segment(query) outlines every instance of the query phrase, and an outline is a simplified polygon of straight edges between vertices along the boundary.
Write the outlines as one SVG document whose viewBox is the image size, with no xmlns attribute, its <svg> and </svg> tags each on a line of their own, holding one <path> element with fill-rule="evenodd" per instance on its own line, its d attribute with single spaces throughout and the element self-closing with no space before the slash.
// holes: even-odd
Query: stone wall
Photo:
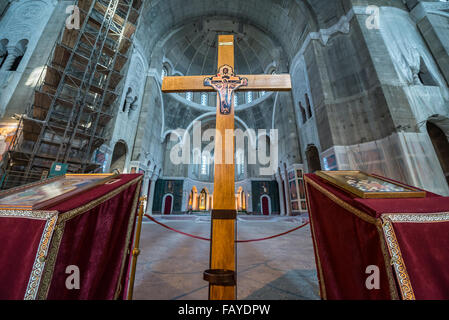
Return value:
<svg viewBox="0 0 449 320">
<path fill-rule="evenodd" d="M 49 0 L 29 1 L 31 0 L 21 0 L 12 3 L 3 17 L 0 22 L 0 40 L 7 39 L 7 46 L 10 56 L 24 54 L 22 59 L 16 71 L 8 71 L 4 65 L 0 71 L 0 116 L 10 122 L 15 113 L 22 114 L 32 101 L 32 95 L 34 88 L 42 73 L 43 67 L 47 61 L 59 33 L 64 22 L 68 15 L 65 14 L 66 7 L 74 1 L 60 1 L 55 5 L 53 1 Z M 18 48 L 18 44 L 22 41 L 26 41 L 26 46 Z"/>
</svg>

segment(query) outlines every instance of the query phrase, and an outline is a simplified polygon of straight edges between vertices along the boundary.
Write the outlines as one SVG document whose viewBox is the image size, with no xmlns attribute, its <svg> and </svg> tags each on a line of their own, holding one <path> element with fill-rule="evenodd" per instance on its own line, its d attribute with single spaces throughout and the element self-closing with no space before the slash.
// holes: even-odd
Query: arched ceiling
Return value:
<svg viewBox="0 0 449 320">
<path fill-rule="evenodd" d="M 154 0 L 145 2 L 141 21 L 136 35 L 150 64 L 150 68 L 160 73 L 164 61 L 169 62 L 172 68 L 171 74 L 178 72 L 183 75 L 213 74 L 216 72 L 217 34 L 230 33 L 235 34 L 236 73 L 241 74 L 258 74 L 266 72 L 270 65 L 274 64 L 278 72 L 289 72 L 289 64 L 300 49 L 307 36 L 311 32 L 330 27 L 336 23 L 349 9 L 341 3 L 351 2 L 347 0 L 198 0 Z M 186 128 L 197 118 L 207 112 L 188 107 L 189 103 L 181 101 L 170 94 L 164 94 L 165 107 L 164 111 L 165 123 L 165 131 L 177 128 Z M 274 103 L 274 99 L 271 95 L 270 98 L 251 104 L 251 108 L 236 109 L 236 115 L 251 128 L 271 128 Z"/>
<path fill-rule="evenodd" d="M 235 48 L 236 72 L 239 74 L 260 74 L 264 73 L 272 66 L 277 67 L 281 65 L 281 60 L 285 60 L 285 55 L 282 51 L 282 48 L 264 33 L 251 25 L 246 24 L 239 21 L 235 18 L 217 17 L 209 17 L 205 19 L 199 19 L 187 24 L 173 32 L 168 38 L 164 40 L 163 50 L 164 61 L 170 65 L 170 72 L 173 76 L 178 73 L 182 75 L 198 75 L 215 74 L 217 66 L 217 34 L 226 33 L 235 35 Z"/>
<path fill-rule="evenodd" d="M 178 28 L 200 18 L 205 19 L 218 16 L 234 18 L 247 25 L 251 25 L 261 30 L 281 45 L 289 60 L 293 58 L 301 46 L 305 38 L 309 32 L 335 24 L 338 20 L 347 10 L 341 2 L 350 2 L 345 0 L 228 0 L 224 1 L 214 0 L 157 0 L 153 1 L 146 1 L 141 24 L 137 33 L 137 37 L 144 46 L 149 58 L 153 56 L 153 52 L 160 40 L 168 36 Z"/>
</svg>

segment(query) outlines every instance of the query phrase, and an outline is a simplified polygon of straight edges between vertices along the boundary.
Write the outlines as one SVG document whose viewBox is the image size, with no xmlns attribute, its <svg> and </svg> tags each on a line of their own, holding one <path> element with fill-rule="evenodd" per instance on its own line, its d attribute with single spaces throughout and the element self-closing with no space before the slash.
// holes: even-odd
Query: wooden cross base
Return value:
<svg viewBox="0 0 449 320">
<path fill-rule="evenodd" d="M 209 269 L 204 272 L 203 276 L 204 280 L 208 281 L 210 285 L 225 286 L 236 286 L 236 276 L 235 271 L 230 270 L 216 269 Z"/>
</svg>

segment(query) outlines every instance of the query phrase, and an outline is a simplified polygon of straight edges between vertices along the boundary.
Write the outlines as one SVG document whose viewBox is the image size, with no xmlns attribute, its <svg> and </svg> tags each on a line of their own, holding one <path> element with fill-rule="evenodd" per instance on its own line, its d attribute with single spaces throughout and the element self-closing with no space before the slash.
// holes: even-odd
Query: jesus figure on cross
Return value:
<svg viewBox="0 0 449 320">
<path fill-rule="evenodd" d="M 242 86 L 248 86 L 248 79 L 239 77 L 236 77 L 231 66 L 225 65 L 219 68 L 218 75 L 204 79 L 204 85 L 214 88 L 218 92 L 220 104 L 220 114 L 227 115 L 231 113 L 232 101 L 233 92 Z"/>
</svg>

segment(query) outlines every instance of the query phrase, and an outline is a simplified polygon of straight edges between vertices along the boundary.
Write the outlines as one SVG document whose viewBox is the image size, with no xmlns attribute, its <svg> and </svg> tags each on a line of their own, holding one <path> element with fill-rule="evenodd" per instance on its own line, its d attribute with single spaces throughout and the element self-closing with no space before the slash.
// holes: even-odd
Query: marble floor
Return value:
<svg viewBox="0 0 449 320">
<path fill-rule="evenodd" d="M 237 245 L 237 282 L 237 299 L 242 300 L 246 299 L 257 300 L 312 300 L 319 299 L 319 293 L 310 228 L 310 225 L 282 237 L 261 242 L 243 243 Z M 204 300 L 208 298 L 208 284 L 202 278 L 203 271 L 208 268 L 209 258 L 209 242 L 188 237 L 166 229 L 145 218 L 142 229 L 141 242 L 141 253 L 138 260 L 134 293 L 134 299 L 139 300 Z M 244 240 L 261 238 L 284 232 L 302 224 L 305 218 L 297 217 L 260 217 L 238 216 L 238 239 Z M 173 228 L 189 233 L 207 238 L 210 236 L 210 218 L 203 216 L 172 216 L 156 218 L 161 222 Z"/>
</svg>

